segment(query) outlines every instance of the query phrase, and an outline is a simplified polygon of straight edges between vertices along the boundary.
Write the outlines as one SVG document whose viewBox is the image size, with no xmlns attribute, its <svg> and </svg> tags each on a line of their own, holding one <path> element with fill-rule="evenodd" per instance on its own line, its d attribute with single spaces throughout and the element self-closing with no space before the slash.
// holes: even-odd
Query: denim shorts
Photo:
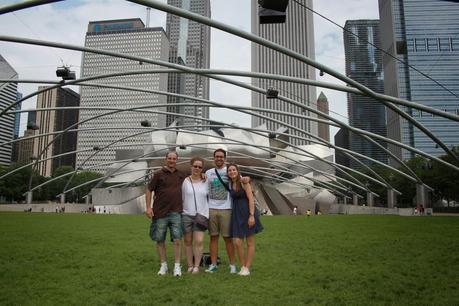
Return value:
<svg viewBox="0 0 459 306">
<path fill-rule="evenodd" d="M 176 212 L 172 212 L 167 214 L 164 218 L 154 219 L 152 220 L 150 228 L 150 236 L 152 240 L 159 242 L 165 241 L 167 229 L 169 227 L 170 234 L 171 238 L 171 241 L 181 239 L 183 235 L 182 229 L 181 214 Z"/>
</svg>

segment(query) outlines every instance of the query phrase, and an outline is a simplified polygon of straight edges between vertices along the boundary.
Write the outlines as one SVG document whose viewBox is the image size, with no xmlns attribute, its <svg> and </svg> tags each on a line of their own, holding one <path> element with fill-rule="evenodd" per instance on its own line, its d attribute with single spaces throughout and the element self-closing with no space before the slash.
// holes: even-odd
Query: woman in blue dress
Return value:
<svg viewBox="0 0 459 306">
<path fill-rule="evenodd" d="M 246 276 L 250 275 L 250 269 L 253 259 L 255 251 L 255 234 L 260 232 L 264 229 L 259 220 L 259 213 L 255 206 L 251 187 L 249 183 L 242 183 L 239 168 L 234 164 L 229 164 L 227 167 L 227 175 L 231 181 L 229 185 L 229 190 L 232 200 L 231 231 L 234 243 L 239 259 L 241 267 L 239 275 Z M 246 255 L 244 251 L 243 240 L 246 239 Z"/>
</svg>

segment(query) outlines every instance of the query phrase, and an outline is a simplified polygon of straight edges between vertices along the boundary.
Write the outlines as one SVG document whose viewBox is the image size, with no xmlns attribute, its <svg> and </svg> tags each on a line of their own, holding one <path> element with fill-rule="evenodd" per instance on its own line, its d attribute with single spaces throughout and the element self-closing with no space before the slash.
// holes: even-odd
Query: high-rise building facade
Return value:
<svg viewBox="0 0 459 306">
<path fill-rule="evenodd" d="M 166 30 L 170 42 L 169 61 L 175 63 L 194 68 L 208 69 L 210 65 L 210 27 L 193 21 L 167 13 Z M 209 79 L 204 76 L 192 74 L 184 74 L 170 73 L 168 83 L 168 92 L 179 93 L 205 99 L 209 99 Z M 176 113 L 200 117 L 200 118 L 209 119 L 209 107 L 201 106 L 177 106 L 173 104 L 182 103 L 192 103 L 194 102 L 169 96 L 168 103 L 172 105 L 168 107 L 168 112 Z M 210 0 L 167 0 L 168 4 L 181 8 L 206 17 L 211 17 L 211 13 Z M 167 120 L 168 125 L 177 120 L 178 124 L 187 126 L 194 125 L 199 125 L 203 121 L 184 117 L 168 115 Z M 199 130 L 201 128 L 191 128 Z"/>
<path fill-rule="evenodd" d="M 147 133 L 131 137 L 136 132 L 127 128 L 140 126 L 140 121 L 149 120 L 153 127 L 164 127 L 166 118 L 164 114 L 127 111 L 100 117 L 95 120 L 89 120 L 93 116 L 102 114 L 108 111 L 95 109 L 87 110 L 81 109 L 80 114 L 80 120 L 87 120 L 79 128 L 96 128 L 100 130 L 82 131 L 78 133 L 78 146 L 77 163 L 78 167 L 84 162 L 83 168 L 95 171 L 104 172 L 110 163 L 115 162 L 116 146 L 105 149 L 90 157 L 94 152 L 89 151 L 95 147 L 102 148 L 120 139 L 125 138 L 120 144 L 132 144 L 131 149 L 142 149 L 143 145 L 147 139 Z M 169 50 L 169 41 L 163 28 L 159 27 L 146 28 L 142 21 L 137 19 L 130 19 L 89 22 L 84 46 L 100 49 L 168 62 Z M 150 105 L 152 111 L 166 111 L 167 100 L 165 96 L 141 92 L 106 88 L 84 87 L 81 90 L 81 107 L 112 107 L 124 109 Z M 108 73 L 138 70 L 150 70 L 161 67 L 152 64 L 92 53 L 84 53 L 82 60 L 82 77 L 94 76 Z M 99 80 L 96 82 L 112 85 L 134 87 L 150 90 L 167 91 L 167 74 L 139 74 Z"/>
<path fill-rule="evenodd" d="M 59 136 L 55 134 L 53 134 L 37 138 L 33 141 L 33 155 L 42 160 L 68 152 L 72 152 L 76 150 L 77 132 L 67 132 Z M 36 116 L 36 122 L 39 134 L 48 134 L 59 131 L 62 131 L 78 122 L 79 114 L 78 108 L 65 110 L 37 111 Z M 64 88 L 54 88 L 40 93 L 37 97 L 37 108 L 72 107 L 78 107 L 80 103 L 80 95 L 70 89 Z M 61 166 L 70 166 L 75 168 L 76 153 L 56 157 L 39 163 L 37 170 L 42 176 L 51 176 L 55 169 Z M 39 87 L 40 91 L 47 87 Z"/>
<path fill-rule="evenodd" d="M 24 135 L 23 137 L 19 137 L 17 142 L 14 144 L 17 155 L 15 162 L 19 164 L 27 164 L 31 162 L 32 161 L 34 142 L 37 138 L 28 138 L 36 135 L 36 131 L 31 129 L 27 129 L 24 131 Z"/>
<path fill-rule="evenodd" d="M 334 137 L 334 144 L 340 148 L 349 149 L 349 130 L 345 128 L 340 128 Z M 342 152 L 343 151 L 335 150 L 335 163 L 348 167 L 350 166 L 350 161 L 349 157 Z M 340 176 L 342 175 L 342 172 L 338 171 L 337 170 L 337 175 Z"/>
<path fill-rule="evenodd" d="M 20 112 L 16 113 L 15 112 L 14 126 L 13 139 L 15 139 L 19 138 L 20 129 L 20 125 L 21 113 Z M 12 144 L 12 152 L 11 161 L 13 162 L 17 162 L 18 158 L 18 153 L 16 144 Z M 16 99 L 16 101 L 21 100 L 23 96 L 21 92 L 17 92 Z M 15 111 L 21 110 L 21 103 L 20 103 L 15 106 Z"/>
<path fill-rule="evenodd" d="M 323 92 L 321 92 L 317 100 L 317 109 L 323 113 L 327 114 L 328 116 L 329 112 L 329 103 L 327 98 Z M 330 141 L 330 125 L 325 123 L 318 123 L 318 136 L 324 140 L 328 142 Z M 326 118 L 321 116 L 318 116 L 319 119 L 323 119 L 326 120 Z"/>
<path fill-rule="evenodd" d="M 459 53 L 459 5 L 456 1 L 436 0 L 379 0 L 379 7 L 381 26 L 381 37 L 382 47 L 389 55 L 383 55 L 385 90 L 386 94 L 409 100 L 452 113 L 459 114 Z M 434 142 L 411 124 L 392 111 L 387 111 L 387 136 L 430 154 L 437 156 L 445 154 Z M 420 122 L 449 147 L 459 144 L 459 123 L 410 108 L 402 107 L 404 111 Z M 389 149 L 396 155 L 404 159 L 414 157 L 413 153 L 389 144 Z M 406 65 L 408 64 L 428 75 L 432 81 Z M 433 80 L 443 85 L 447 90 L 436 84 Z M 398 61 L 391 57 L 393 56 L 405 63 Z"/>
<path fill-rule="evenodd" d="M 24 137 L 19 137 L 18 141 L 14 143 L 15 157 L 14 162 L 21 164 L 25 164 L 30 163 L 33 155 L 34 141 L 35 143 L 36 138 L 28 138 L 37 134 L 37 130 L 33 129 L 37 127 L 36 122 L 37 111 L 28 111 L 27 116 L 27 128 L 24 132 Z"/>
<path fill-rule="evenodd" d="M 11 141 L 13 138 L 15 123 L 15 114 L 5 114 L 0 117 L 0 143 Z M 15 102 L 17 97 L 17 83 L 0 83 L 0 109 L 3 109 Z M 0 79 L 9 79 L 13 80 L 18 79 L 18 74 L 8 62 L 0 54 Z M 10 166 L 12 153 L 12 144 L 7 144 L 0 147 L 0 165 Z"/>
<path fill-rule="evenodd" d="M 20 125 L 21 113 L 19 112 L 15 114 L 15 118 L 14 129 L 13 138 L 15 139 L 19 137 L 20 127 Z M 16 101 L 18 101 L 23 98 L 23 94 L 19 92 L 17 92 Z M 16 105 L 15 110 L 21 110 L 21 103 L 20 103 Z"/>
<path fill-rule="evenodd" d="M 364 85 L 374 91 L 380 93 L 384 93 L 384 86 L 382 60 L 382 53 L 380 50 L 380 41 L 379 20 L 348 20 L 345 24 L 344 39 L 346 70 L 346 75 L 350 78 Z M 349 124 L 354 127 L 374 133 L 386 137 L 386 115 L 385 106 L 380 102 L 368 96 L 353 94 L 348 94 L 348 112 Z M 349 146 L 351 150 L 387 164 L 387 154 L 379 147 L 354 133 L 349 133 Z M 352 159 L 350 165 L 353 168 L 360 168 L 363 166 Z M 366 159 L 360 159 L 361 162 L 370 165 L 372 162 Z M 381 143 L 384 147 L 386 143 Z"/>
<path fill-rule="evenodd" d="M 252 33 L 297 52 L 310 58 L 314 59 L 315 55 L 314 40 L 313 13 L 294 1 L 290 1 L 287 8 L 285 23 L 267 24 L 260 24 L 258 15 L 259 7 L 257 0 L 251 0 L 251 23 Z M 271 49 L 252 43 L 251 62 L 253 72 L 259 72 L 292 76 L 308 79 L 315 79 L 315 68 Z M 316 109 L 316 88 L 308 86 L 271 80 L 253 79 L 252 84 L 265 89 L 272 88 L 278 90 L 280 95 L 287 97 Z M 277 99 L 266 99 L 267 96 L 252 92 L 252 107 L 311 116 L 315 115 L 296 106 Z M 299 129 L 317 135 L 318 131 L 317 122 L 290 116 L 272 113 L 261 113 L 264 115 L 294 126 Z M 283 125 L 252 116 L 252 127 L 258 126 L 265 122 L 269 130 L 275 130 Z M 290 143 L 297 144 L 307 144 L 307 141 L 292 138 Z M 302 2 L 312 9 L 312 0 L 307 0 Z M 293 135 L 306 136 L 296 131 L 290 131 Z"/>
</svg>

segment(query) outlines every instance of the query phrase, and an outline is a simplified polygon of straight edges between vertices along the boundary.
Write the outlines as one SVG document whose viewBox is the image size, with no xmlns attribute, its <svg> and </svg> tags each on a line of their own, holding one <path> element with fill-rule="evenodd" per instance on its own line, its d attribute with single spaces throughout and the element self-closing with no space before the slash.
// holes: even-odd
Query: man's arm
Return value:
<svg viewBox="0 0 459 306">
<path fill-rule="evenodd" d="M 151 219 L 153 216 L 153 212 L 151 202 L 152 193 L 147 186 L 146 189 L 145 193 L 146 205 L 146 214 L 149 219 Z"/>
<path fill-rule="evenodd" d="M 244 176 L 242 177 L 241 175 L 241 182 L 244 184 L 249 184 L 251 180 L 252 179 L 248 176 Z"/>
</svg>

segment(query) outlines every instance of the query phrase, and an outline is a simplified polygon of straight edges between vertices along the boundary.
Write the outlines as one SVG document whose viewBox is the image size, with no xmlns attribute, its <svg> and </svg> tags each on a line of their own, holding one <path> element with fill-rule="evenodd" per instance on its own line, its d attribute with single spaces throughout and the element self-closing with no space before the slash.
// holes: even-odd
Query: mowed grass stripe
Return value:
<svg viewBox="0 0 459 306">
<path fill-rule="evenodd" d="M 251 276 L 246 278 L 228 274 L 228 262 L 222 242 L 219 247 L 223 264 L 216 274 L 185 275 L 179 279 L 170 276 L 160 277 L 156 275 L 159 265 L 154 243 L 148 237 L 149 221 L 145 216 L 132 215 L 47 214 L 37 213 L 0 213 L 0 305 L 64 304 L 68 305 L 97 304 L 135 305 L 139 304 L 226 305 L 245 305 L 249 304 L 282 305 L 302 304 L 359 305 L 377 304 L 418 305 L 422 304 L 459 305 L 459 217 L 411 217 L 354 215 L 350 216 L 325 215 L 309 217 L 278 216 L 261 218 L 265 229 L 256 239 L 256 253 Z M 169 268 L 172 268 L 172 245 L 168 243 Z M 185 259 L 182 263 L 185 271 Z"/>
</svg>

